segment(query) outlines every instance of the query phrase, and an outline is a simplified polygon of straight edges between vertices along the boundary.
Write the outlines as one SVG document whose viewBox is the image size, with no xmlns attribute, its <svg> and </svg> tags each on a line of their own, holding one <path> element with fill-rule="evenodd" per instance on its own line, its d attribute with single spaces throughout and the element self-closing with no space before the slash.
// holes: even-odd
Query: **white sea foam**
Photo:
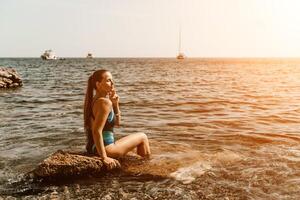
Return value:
<svg viewBox="0 0 300 200">
<path fill-rule="evenodd" d="M 188 184 L 194 181 L 195 179 L 203 174 L 210 169 L 211 169 L 211 167 L 208 162 L 199 161 L 189 166 L 180 168 L 176 171 L 170 174 L 170 176 L 181 182 L 185 184 Z"/>
</svg>

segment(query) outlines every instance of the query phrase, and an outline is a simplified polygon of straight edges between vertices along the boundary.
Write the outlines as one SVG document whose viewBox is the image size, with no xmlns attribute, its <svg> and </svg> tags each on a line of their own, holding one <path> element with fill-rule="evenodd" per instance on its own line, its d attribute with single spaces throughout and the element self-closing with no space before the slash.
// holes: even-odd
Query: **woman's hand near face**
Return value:
<svg viewBox="0 0 300 200">
<path fill-rule="evenodd" d="M 116 115 L 116 119 L 115 124 L 118 128 L 120 125 L 121 118 L 120 114 L 121 114 L 119 106 L 119 97 L 116 93 L 115 89 L 113 87 L 109 95 L 109 97 L 112 103 L 113 109 Z"/>
<path fill-rule="evenodd" d="M 103 162 L 108 169 L 110 170 L 116 168 L 120 168 L 121 166 L 118 160 L 108 157 L 105 157 L 103 160 Z"/>
<path fill-rule="evenodd" d="M 118 106 L 119 102 L 119 97 L 116 93 L 115 89 L 113 88 L 110 93 L 109 96 L 110 99 L 113 105 L 114 106 Z"/>
</svg>

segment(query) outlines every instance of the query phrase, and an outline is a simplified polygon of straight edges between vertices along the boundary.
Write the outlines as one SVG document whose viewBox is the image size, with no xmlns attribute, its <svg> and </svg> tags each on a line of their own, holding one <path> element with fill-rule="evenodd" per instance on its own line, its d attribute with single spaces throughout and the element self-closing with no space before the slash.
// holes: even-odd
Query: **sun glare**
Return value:
<svg viewBox="0 0 300 200">
<path fill-rule="evenodd" d="M 299 27 L 300 21 L 300 1 L 295 0 L 291 0 L 283 1 L 278 0 L 276 1 L 271 1 L 273 2 L 269 4 L 272 5 L 272 11 L 271 15 L 272 19 L 272 24 L 273 34 L 279 38 L 280 40 L 281 46 L 286 49 L 284 51 L 290 55 L 292 54 L 295 55 L 299 55 L 300 47 L 300 25 Z"/>
</svg>

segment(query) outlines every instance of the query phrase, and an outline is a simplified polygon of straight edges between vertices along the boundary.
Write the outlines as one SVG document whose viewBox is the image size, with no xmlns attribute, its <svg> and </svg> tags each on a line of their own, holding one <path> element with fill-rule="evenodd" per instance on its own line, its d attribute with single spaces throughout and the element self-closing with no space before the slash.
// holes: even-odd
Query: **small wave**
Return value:
<svg viewBox="0 0 300 200">
<path fill-rule="evenodd" d="M 198 109 L 176 109 L 172 110 L 173 112 L 180 113 L 180 112 L 188 114 L 207 113 L 222 111 L 224 109 L 218 108 L 212 108 L 206 109 L 200 108 Z"/>
<path fill-rule="evenodd" d="M 229 164 L 240 161 L 243 157 L 240 155 L 236 153 L 232 152 L 228 150 L 224 150 L 224 151 L 213 154 L 204 155 L 199 152 L 197 157 L 193 159 L 198 161 L 195 162 L 195 163 L 179 168 L 174 172 L 173 172 L 169 175 L 184 184 L 188 184 L 193 182 L 196 178 L 201 176 L 212 169 L 214 167 L 212 166 L 220 165 Z M 201 155 L 200 157 L 198 156 Z"/>
<path fill-rule="evenodd" d="M 172 126 L 176 126 L 191 127 L 195 127 L 199 126 L 199 123 L 194 123 L 184 122 L 180 122 L 178 123 L 167 123 L 167 125 Z"/>
<path fill-rule="evenodd" d="M 179 181 L 180 181 L 184 184 L 188 184 L 193 182 L 196 178 L 202 175 L 212 167 L 207 163 L 200 161 L 199 161 L 190 166 L 186 167 L 180 168 L 175 172 L 171 173 L 170 176 L 174 178 Z"/>
<path fill-rule="evenodd" d="M 268 143 L 272 143 L 274 141 L 273 139 L 262 135 L 256 134 L 238 134 L 235 139 L 237 140 L 235 141 L 239 141 L 239 143 L 245 142 L 255 145 Z"/>
<path fill-rule="evenodd" d="M 210 123 L 212 123 L 218 126 L 226 126 L 234 128 L 240 128 L 244 127 L 245 124 L 246 126 L 246 122 L 244 122 L 240 120 L 213 120 L 215 121 L 210 121 Z"/>
<path fill-rule="evenodd" d="M 275 115 L 269 115 L 267 116 L 263 116 L 257 117 L 257 120 L 260 121 L 264 122 L 279 123 L 285 124 L 288 123 L 299 123 L 299 120 L 295 119 L 295 118 L 293 119 L 289 118 L 285 118 Z"/>
</svg>

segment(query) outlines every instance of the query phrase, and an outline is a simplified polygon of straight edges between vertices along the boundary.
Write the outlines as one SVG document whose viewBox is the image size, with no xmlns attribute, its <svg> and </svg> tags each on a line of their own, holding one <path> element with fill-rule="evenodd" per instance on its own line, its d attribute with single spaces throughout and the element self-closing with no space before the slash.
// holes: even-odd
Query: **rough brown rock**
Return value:
<svg viewBox="0 0 300 200">
<path fill-rule="evenodd" d="M 23 85 L 22 82 L 20 75 L 17 73 L 15 69 L 9 68 L 0 67 L 0 88 L 13 88 L 18 87 Z"/>
<path fill-rule="evenodd" d="M 81 152 L 70 152 L 59 150 L 44 160 L 32 171 L 28 174 L 30 178 L 37 179 L 42 179 L 48 181 L 56 180 L 60 180 L 66 178 L 73 178 L 95 176 L 100 176 L 108 172 L 107 168 L 103 163 L 101 158 L 97 156 L 89 155 L 85 153 Z M 119 160 L 121 164 L 121 170 L 126 173 L 135 174 L 145 174 L 153 176 L 159 176 L 159 174 L 154 173 L 150 170 L 144 170 L 148 164 L 148 160 L 142 158 L 133 154 L 130 154 Z"/>
<path fill-rule="evenodd" d="M 71 177 L 87 175 L 99 174 L 106 169 L 105 168 L 100 157 L 94 156 L 89 156 L 79 152 L 77 153 L 65 152 L 60 150 L 56 152 L 39 164 L 37 168 L 32 172 L 36 178 L 55 179 L 66 177 Z"/>
</svg>

